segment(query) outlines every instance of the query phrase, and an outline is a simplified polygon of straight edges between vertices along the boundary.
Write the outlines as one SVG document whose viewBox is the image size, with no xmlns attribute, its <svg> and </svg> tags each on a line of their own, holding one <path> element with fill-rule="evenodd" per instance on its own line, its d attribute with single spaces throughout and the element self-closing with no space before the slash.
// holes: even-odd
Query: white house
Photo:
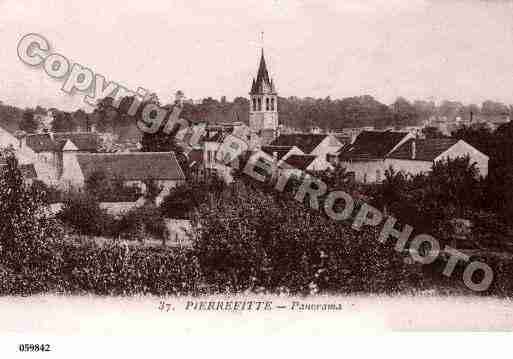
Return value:
<svg viewBox="0 0 513 359">
<path fill-rule="evenodd" d="M 322 156 L 326 159 L 327 155 L 335 153 L 344 145 L 341 141 L 334 136 L 329 134 L 282 134 L 273 141 L 269 146 L 284 146 L 291 147 L 295 146 L 301 150 L 305 154 L 318 156 Z"/>
<path fill-rule="evenodd" d="M 279 165 L 280 170 L 299 177 L 305 172 L 311 172 L 322 171 L 330 169 L 333 169 L 333 165 L 326 160 L 324 156 L 308 155 L 300 155 L 292 154 L 285 160 Z"/>
<path fill-rule="evenodd" d="M 391 165 L 395 169 L 413 175 L 427 172 L 431 170 L 434 163 L 442 160 L 453 159 L 460 157 L 468 156 L 471 164 L 475 163 L 481 176 L 486 177 L 488 173 L 488 167 L 489 157 L 472 146 L 465 141 L 448 138 L 438 139 L 410 139 L 399 146 L 386 157 L 385 165 L 388 169 Z"/>
<path fill-rule="evenodd" d="M 69 189 L 80 189 L 85 185 L 85 181 L 95 173 L 103 173 L 112 178 L 123 181 L 121 182 L 128 186 L 136 185 L 144 192 L 148 181 L 153 181 L 158 186 L 163 187 L 159 197 L 163 197 L 168 193 L 170 189 L 185 181 L 185 176 L 173 152 L 143 152 L 121 153 L 83 153 L 69 152 L 64 154 L 63 159 L 63 172 L 61 178 L 61 182 Z"/>
<path fill-rule="evenodd" d="M 15 137 L 16 136 L 4 128 L 0 127 L 0 146 L 5 148 L 10 146 L 16 148 L 19 146 L 19 140 Z"/>
<path fill-rule="evenodd" d="M 272 156 L 277 165 L 279 165 L 288 158 L 293 155 L 304 155 L 304 152 L 300 150 L 297 146 L 262 146 L 260 150 Z"/>
<path fill-rule="evenodd" d="M 63 169 L 63 162 L 65 154 L 70 153 L 83 153 L 96 152 L 99 144 L 99 137 L 97 133 L 86 132 L 80 133 L 54 133 L 32 134 L 21 136 L 19 142 L 19 150 L 21 155 L 30 158 L 35 167 L 38 178 L 45 183 L 55 185 L 59 184 Z"/>
<path fill-rule="evenodd" d="M 386 161 L 387 156 L 406 141 L 415 137 L 412 134 L 404 132 L 382 131 L 362 131 L 356 138 L 352 144 L 344 146 L 337 154 L 336 159 L 348 172 L 352 172 L 356 181 L 364 183 L 380 182 L 383 178 L 384 172 L 388 167 Z"/>
<path fill-rule="evenodd" d="M 0 147 L 5 148 L 11 147 L 15 152 L 17 158 L 20 163 L 26 164 L 33 163 L 37 160 L 37 156 L 34 151 L 29 148 L 22 148 L 21 145 L 22 143 L 19 137 L 5 129 L 0 126 Z"/>
</svg>

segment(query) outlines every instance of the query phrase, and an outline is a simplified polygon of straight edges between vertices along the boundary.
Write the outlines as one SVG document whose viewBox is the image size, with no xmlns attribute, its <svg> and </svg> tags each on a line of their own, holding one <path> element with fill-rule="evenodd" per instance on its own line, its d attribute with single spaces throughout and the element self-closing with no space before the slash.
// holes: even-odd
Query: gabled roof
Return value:
<svg viewBox="0 0 513 359">
<path fill-rule="evenodd" d="M 256 80 L 254 78 L 253 80 L 251 89 L 250 94 L 257 94 L 266 93 L 275 94 L 276 90 L 272 80 L 270 80 L 265 61 L 264 54 L 262 49 L 259 67 Z"/>
<path fill-rule="evenodd" d="M 275 152 L 277 156 L 277 160 L 281 160 L 287 153 L 289 153 L 293 146 L 263 146 L 262 145 L 261 150 L 271 156 L 273 156 Z"/>
<path fill-rule="evenodd" d="M 270 143 L 270 146 L 296 146 L 304 152 L 308 154 L 312 152 L 328 135 L 322 134 L 283 134 Z"/>
<path fill-rule="evenodd" d="M 31 134 L 26 136 L 26 145 L 36 152 L 49 152 L 62 151 L 62 149 L 68 140 L 72 141 L 78 149 L 78 151 L 91 152 L 97 151 L 99 143 L 99 137 L 97 133 L 87 132 L 81 133 L 64 133 L 42 134 Z"/>
<path fill-rule="evenodd" d="M 76 157 L 85 179 L 97 172 L 103 172 L 110 176 L 124 180 L 184 180 L 185 176 L 173 152 L 133 152 L 131 153 L 78 153 Z"/>
<path fill-rule="evenodd" d="M 305 170 L 316 158 L 318 156 L 312 155 L 290 155 L 284 162 L 289 165 L 297 169 Z"/>
<path fill-rule="evenodd" d="M 343 147 L 339 152 L 340 159 L 345 160 L 362 160 L 383 159 L 394 147 L 400 143 L 408 133 L 404 132 L 380 131 L 362 131 L 357 137 L 353 143 Z"/>
<path fill-rule="evenodd" d="M 26 136 L 26 145 L 36 152 L 52 152 L 57 150 L 57 144 L 54 142 L 49 134 L 34 134 Z"/>
<path fill-rule="evenodd" d="M 458 140 L 450 138 L 437 138 L 433 139 L 411 139 L 402 144 L 389 155 L 388 158 L 401 159 L 425 161 L 432 161 L 441 154 L 458 142 Z M 415 158 L 412 158 L 412 143 L 415 142 Z"/>
<path fill-rule="evenodd" d="M 77 147 L 79 151 L 84 151 L 93 152 L 98 150 L 100 139 L 97 133 L 91 132 L 84 132 L 80 133 L 54 133 L 54 140 L 59 146 L 61 150 L 63 148 L 68 139 Z"/>
</svg>

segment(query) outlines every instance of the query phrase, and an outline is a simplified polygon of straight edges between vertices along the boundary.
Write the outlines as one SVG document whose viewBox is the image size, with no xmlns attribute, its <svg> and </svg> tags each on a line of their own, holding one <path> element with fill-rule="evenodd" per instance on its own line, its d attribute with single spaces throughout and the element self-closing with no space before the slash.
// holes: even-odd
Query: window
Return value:
<svg viewBox="0 0 513 359">
<path fill-rule="evenodd" d="M 257 109 L 257 102 L 256 98 L 253 98 L 253 111 L 256 111 Z"/>
<path fill-rule="evenodd" d="M 274 100 L 275 102 L 274 98 L 271 98 L 271 104 L 270 108 L 271 106 L 271 111 L 274 111 Z"/>
<path fill-rule="evenodd" d="M 269 98 L 266 98 L 266 111 L 269 111 L 270 109 L 270 103 Z"/>
<path fill-rule="evenodd" d="M 257 110 L 260 111 L 262 110 L 262 99 L 260 98 L 258 98 L 258 106 Z"/>
</svg>

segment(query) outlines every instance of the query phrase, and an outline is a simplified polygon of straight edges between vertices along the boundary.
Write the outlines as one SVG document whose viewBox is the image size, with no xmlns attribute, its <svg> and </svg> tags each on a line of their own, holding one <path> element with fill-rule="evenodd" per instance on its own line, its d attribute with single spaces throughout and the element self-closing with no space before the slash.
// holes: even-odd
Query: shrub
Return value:
<svg viewBox="0 0 513 359">
<path fill-rule="evenodd" d="M 160 206 L 163 214 L 168 218 L 183 219 L 190 219 L 193 212 L 196 210 L 212 196 L 218 194 L 223 189 L 222 181 L 218 178 L 214 176 L 205 180 L 194 182 L 189 182 L 171 189 L 169 194 L 164 198 Z"/>
<path fill-rule="evenodd" d="M 132 209 L 123 215 L 117 222 L 117 236 L 135 240 L 143 241 L 146 236 L 150 235 L 159 239 L 166 239 L 168 235 L 168 231 L 165 223 L 161 215 L 161 211 L 152 204 L 147 204 L 141 207 Z"/>
<path fill-rule="evenodd" d="M 102 171 L 95 171 L 86 179 L 85 186 L 85 190 L 88 194 L 97 198 L 101 202 L 131 202 L 135 201 L 142 196 L 142 192 L 140 188 L 136 186 L 126 186 L 120 178 L 109 176 Z"/>
<path fill-rule="evenodd" d="M 101 208 L 99 203 L 96 197 L 83 193 L 70 193 L 64 201 L 62 210 L 60 212 L 57 217 L 64 223 L 70 226 L 80 234 L 98 236 L 112 233 L 114 222 L 114 218 L 108 214 L 106 210 Z"/>
<path fill-rule="evenodd" d="M 145 294 L 162 295 L 195 294 L 200 282 L 199 271 L 197 263 L 190 251 L 174 250 L 162 248 L 131 247 L 126 245 L 110 244 L 102 247 L 94 243 L 75 245 L 68 244 L 61 249 L 61 255 L 65 264 L 62 269 L 61 276 L 63 280 L 65 291 L 73 293 L 89 293 L 101 295 L 124 295 Z"/>
<path fill-rule="evenodd" d="M 203 205 L 194 220 L 194 225 L 197 235 L 194 241 L 194 247 L 205 280 L 219 291 L 227 290 L 234 292 L 263 289 L 273 292 L 284 288 L 293 293 L 310 293 L 318 291 L 335 292 L 393 292 L 403 289 L 413 282 L 418 284 L 422 279 L 405 264 L 402 255 L 394 251 L 393 246 L 376 242 L 379 233 L 372 230 L 353 231 L 344 224 L 333 221 L 315 211 L 309 210 L 297 202 L 283 198 L 277 199 L 272 195 L 257 190 L 241 187 L 238 192 L 218 198 L 211 206 Z"/>
</svg>

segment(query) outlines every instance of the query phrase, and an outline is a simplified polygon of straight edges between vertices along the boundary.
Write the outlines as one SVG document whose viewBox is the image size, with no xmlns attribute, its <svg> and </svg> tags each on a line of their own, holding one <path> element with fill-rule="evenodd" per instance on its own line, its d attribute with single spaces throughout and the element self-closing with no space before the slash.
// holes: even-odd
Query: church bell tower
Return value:
<svg viewBox="0 0 513 359">
<path fill-rule="evenodd" d="M 261 52 L 260 62 L 256 79 L 253 79 L 250 94 L 250 100 L 249 123 L 252 136 L 259 136 L 261 140 L 261 144 L 265 144 L 271 142 L 278 134 L 278 98 L 275 86 L 272 79 L 270 79 L 266 65 L 263 48 Z"/>
</svg>

